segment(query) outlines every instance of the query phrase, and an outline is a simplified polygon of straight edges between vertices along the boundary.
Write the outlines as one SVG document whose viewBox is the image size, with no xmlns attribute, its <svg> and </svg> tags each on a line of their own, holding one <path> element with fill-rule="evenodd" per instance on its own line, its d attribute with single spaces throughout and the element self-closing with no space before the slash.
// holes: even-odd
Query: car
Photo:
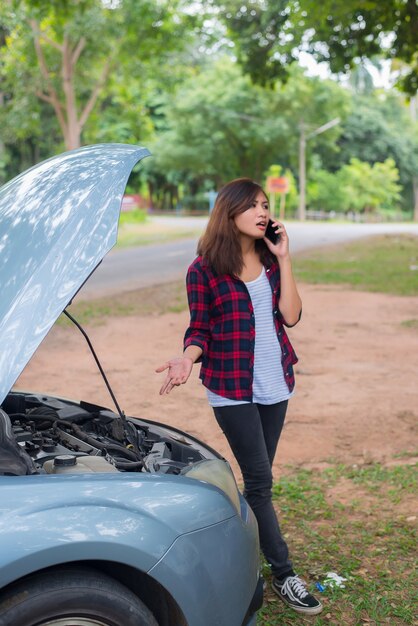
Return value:
<svg viewBox="0 0 418 626">
<path fill-rule="evenodd" d="M 262 601 L 263 584 L 260 572 L 258 530 L 254 515 L 239 491 L 228 463 L 214 449 L 190 435 L 162 423 L 124 414 L 103 372 L 115 409 L 98 406 L 91 397 L 75 401 L 36 391 L 15 390 L 14 383 L 62 311 L 78 324 L 66 307 L 117 240 L 118 221 L 123 194 L 132 168 L 150 153 L 146 148 L 125 144 L 100 144 L 69 151 L 42 162 L 5 184 L 0 190 L 0 272 L 2 291 L 0 302 L 0 626 L 253 626 Z M 100 362 L 86 332 L 80 327 L 101 369 Z"/>
</svg>

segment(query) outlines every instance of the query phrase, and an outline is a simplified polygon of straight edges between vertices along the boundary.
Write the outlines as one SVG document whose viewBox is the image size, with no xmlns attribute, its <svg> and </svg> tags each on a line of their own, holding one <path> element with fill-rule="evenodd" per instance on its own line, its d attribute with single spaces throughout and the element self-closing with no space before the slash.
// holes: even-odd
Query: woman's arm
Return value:
<svg viewBox="0 0 418 626">
<path fill-rule="evenodd" d="M 168 370 L 165 380 L 160 390 L 160 395 L 167 394 L 176 386 L 186 383 L 190 375 L 194 363 L 200 359 L 204 351 L 207 347 L 210 335 L 209 326 L 209 310 L 210 294 L 206 278 L 202 271 L 189 268 L 186 280 L 187 292 L 190 314 L 190 323 L 185 335 L 184 342 L 184 351 L 182 356 L 173 358 L 167 361 L 155 370 L 158 373 Z"/>
<path fill-rule="evenodd" d="M 182 357 L 176 357 L 169 360 L 155 370 L 158 374 L 168 369 L 166 378 L 160 390 L 160 395 L 167 394 L 176 386 L 186 383 L 190 375 L 194 363 L 199 359 L 202 354 L 202 349 L 195 345 L 190 345 L 185 350 Z"/>
<path fill-rule="evenodd" d="M 272 253 L 276 256 L 280 270 L 280 288 L 279 309 L 287 326 L 293 326 L 299 321 L 302 307 L 302 302 L 298 292 L 292 269 L 291 259 L 289 249 L 289 239 L 285 227 L 279 222 L 274 222 L 273 226 L 280 237 L 275 245 L 270 240 L 265 237 L 264 240 Z"/>
<path fill-rule="evenodd" d="M 278 259 L 280 271 L 280 288 L 279 309 L 287 326 L 293 326 L 299 321 L 302 307 L 302 302 L 298 292 L 295 280 L 293 274 L 290 255 L 287 257 Z"/>
</svg>

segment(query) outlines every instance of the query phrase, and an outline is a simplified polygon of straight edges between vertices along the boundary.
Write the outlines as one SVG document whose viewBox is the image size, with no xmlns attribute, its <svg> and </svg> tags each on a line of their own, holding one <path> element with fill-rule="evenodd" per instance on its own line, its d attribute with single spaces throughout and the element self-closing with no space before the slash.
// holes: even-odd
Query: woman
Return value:
<svg viewBox="0 0 418 626">
<path fill-rule="evenodd" d="M 289 398 L 293 395 L 294 382 L 293 365 L 298 360 L 283 326 L 293 326 L 300 320 L 301 301 L 292 272 L 288 238 L 284 225 L 273 221 L 276 243 L 265 236 L 269 218 L 268 200 L 262 188 L 250 179 L 240 178 L 225 185 L 219 192 L 205 232 L 198 244 L 198 256 L 189 268 L 187 275 L 187 289 L 190 312 L 190 325 L 185 334 L 183 356 L 169 360 L 155 371 L 169 370 L 159 394 L 165 394 L 188 380 L 194 363 L 201 362 L 200 375 L 216 418 L 227 439 L 241 469 L 245 486 L 244 494 L 258 521 L 261 548 L 273 574 L 273 589 L 285 603 L 301 613 L 316 614 L 322 610 L 322 604 L 307 591 L 304 583 L 294 572 L 272 503 L 272 464 L 283 425 Z"/>
</svg>

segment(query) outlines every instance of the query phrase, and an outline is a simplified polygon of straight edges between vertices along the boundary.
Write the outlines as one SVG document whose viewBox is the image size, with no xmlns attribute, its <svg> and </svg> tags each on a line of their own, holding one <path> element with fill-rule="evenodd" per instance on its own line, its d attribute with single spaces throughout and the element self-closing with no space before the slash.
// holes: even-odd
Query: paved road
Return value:
<svg viewBox="0 0 418 626">
<path fill-rule="evenodd" d="M 107 255 L 101 264 L 87 282 L 79 294 L 78 299 L 90 299 L 184 278 L 188 266 L 195 255 L 197 239 L 179 240 L 168 243 L 151 245 L 113 251 Z M 407 232 L 418 236 L 418 224 L 342 224 L 318 222 L 300 223 L 294 222 L 287 225 L 292 252 L 296 253 L 309 248 L 344 242 L 376 234 L 388 234 Z M 166 224 L 178 223 L 180 228 L 204 228 L 207 219 L 201 218 L 152 217 L 154 221 L 161 224 L 162 229 Z"/>
</svg>

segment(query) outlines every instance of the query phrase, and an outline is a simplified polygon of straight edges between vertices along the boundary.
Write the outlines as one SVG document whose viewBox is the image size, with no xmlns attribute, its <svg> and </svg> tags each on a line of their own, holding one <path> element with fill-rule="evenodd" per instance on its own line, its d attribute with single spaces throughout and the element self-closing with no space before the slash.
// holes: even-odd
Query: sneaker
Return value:
<svg viewBox="0 0 418 626">
<path fill-rule="evenodd" d="M 304 582 L 297 576 L 289 576 L 281 583 L 278 578 L 273 578 L 272 587 L 276 594 L 290 607 L 300 613 L 315 615 L 320 613 L 323 608 L 322 604 L 312 595 L 307 590 Z"/>
</svg>

